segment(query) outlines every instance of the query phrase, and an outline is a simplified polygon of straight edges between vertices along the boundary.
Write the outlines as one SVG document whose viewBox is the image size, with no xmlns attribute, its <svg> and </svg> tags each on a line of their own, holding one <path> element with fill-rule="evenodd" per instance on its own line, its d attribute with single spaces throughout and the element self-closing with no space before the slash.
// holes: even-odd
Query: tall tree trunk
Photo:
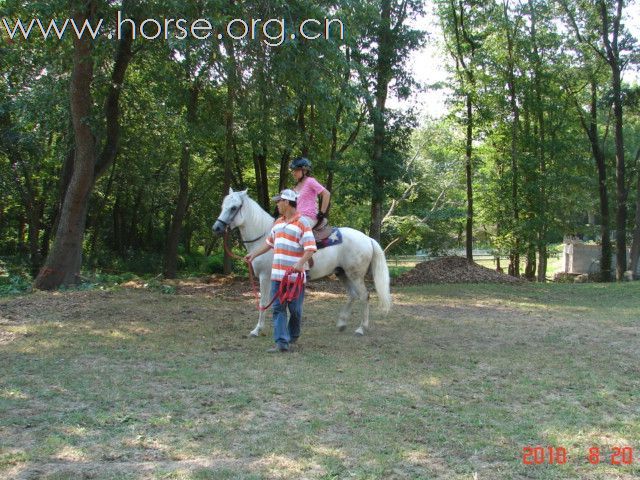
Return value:
<svg viewBox="0 0 640 480">
<path fill-rule="evenodd" d="M 238 81 L 238 67 L 235 52 L 235 47 L 233 42 L 229 37 L 225 36 L 224 46 L 228 56 L 227 67 L 227 93 L 225 109 L 225 142 L 223 191 L 225 196 L 232 184 L 234 151 L 235 119 L 235 104 L 237 95 Z M 223 264 L 223 273 L 227 275 L 231 273 L 232 269 L 232 258 L 227 254 L 225 249 Z M 234 6 L 235 0 L 229 0 L 230 5 Z"/>
<path fill-rule="evenodd" d="M 527 253 L 525 271 L 524 275 L 527 280 L 534 281 L 536 278 L 536 247 L 532 242 L 527 249 Z"/>
<path fill-rule="evenodd" d="M 270 210 L 272 206 L 270 201 L 267 162 L 269 149 L 268 145 L 271 102 L 271 93 L 269 79 L 265 72 L 266 62 L 265 46 L 261 44 L 257 46 L 257 62 L 256 69 L 259 81 L 259 112 L 260 124 L 258 128 L 259 133 L 258 138 L 254 140 L 252 145 L 257 195 L 257 201 L 266 211 Z"/>
<path fill-rule="evenodd" d="M 90 269 L 94 270 L 97 262 L 98 240 L 102 232 L 101 231 L 104 221 L 104 216 L 102 213 L 111 194 L 111 188 L 112 190 L 116 169 L 116 162 L 115 159 L 111 166 L 111 172 L 104 192 L 102 201 L 96 210 L 98 217 L 92 229 L 89 252 L 89 257 L 88 261 Z"/>
<path fill-rule="evenodd" d="M 466 158 L 465 169 L 467 205 L 467 213 L 465 230 L 466 234 L 465 243 L 466 257 L 469 262 L 473 262 L 473 171 L 472 167 L 473 127 L 473 93 L 475 89 L 474 63 L 476 50 L 481 46 L 469 31 L 470 26 L 467 21 L 467 8 L 460 2 L 449 0 L 450 11 L 452 16 L 455 42 L 454 41 L 455 50 L 451 52 L 456 62 L 456 69 L 458 73 L 461 87 L 465 92 L 466 108 L 466 135 L 465 154 Z"/>
<path fill-rule="evenodd" d="M 519 109 L 517 101 L 517 94 L 515 72 L 514 43 L 508 20 L 507 4 L 505 3 L 504 9 L 508 54 L 508 69 L 507 73 L 508 77 L 507 81 L 510 99 L 511 111 L 514 117 L 512 122 L 511 133 L 511 152 L 512 200 L 513 231 L 517 231 L 519 222 L 518 180 L 518 145 L 519 123 Z M 515 236 L 514 244 L 511 251 L 510 256 L 509 274 L 513 276 L 520 276 L 520 240 L 517 234 Z"/>
<path fill-rule="evenodd" d="M 546 126 L 544 114 L 545 108 L 543 100 L 543 78 L 542 80 L 543 68 L 542 61 L 538 45 L 537 30 L 537 15 L 535 2 L 532 0 L 528 1 L 531 17 L 531 37 L 533 45 L 534 67 L 534 81 L 536 105 L 535 104 L 536 119 L 538 130 L 537 142 L 538 146 L 538 158 L 539 192 L 537 209 L 537 213 L 543 221 L 539 222 L 536 245 L 538 259 L 537 282 L 546 282 L 547 262 L 548 255 L 547 250 L 547 202 L 547 196 L 546 181 L 547 183 L 546 152 L 547 148 L 546 141 Z"/>
<path fill-rule="evenodd" d="M 598 187 L 601 224 L 601 247 L 600 274 L 602 283 L 611 281 L 611 268 L 612 248 L 610 236 L 610 222 L 609 203 L 607 183 L 607 170 L 604 150 L 601 147 L 598 134 L 598 108 L 597 83 L 593 78 L 590 85 L 591 89 L 589 122 L 587 123 L 582 112 L 582 108 L 577 99 L 574 98 L 574 103 L 580 115 L 581 123 L 589 139 L 591 148 L 597 171 L 598 177 Z"/>
<path fill-rule="evenodd" d="M 175 210 L 173 215 L 166 246 L 164 262 L 164 271 L 163 273 L 165 278 L 175 278 L 177 275 L 177 267 L 178 249 L 183 222 L 187 211 L 189 196 L 189 175 L 191 154 L 190 143 L 185 141 L 182 148 L 182 152 L 179 170 L 179 191 Z M 186 119 L 187 124 L 192 127 L 196 124 L 197 116 L 197 110 L 199 91 L 199 86 L 196 79 L 189 89 L 189 98 L 187 106 Z"/>
<path fill-rule="evenodd" d="M 616 160 L 616 198 L 617 202 L 616 211 L 616 278 L 619 282 L 624 279 L 624 273 L 627 267 L 626 232 L 627 210 L 627 193 L 625 175 L 624 143 L 623 134 L 623 114 L 620 71 L 612 66 L 613 74 L 613 89 L 614 105 Z"/>
<path fill-rule="evenodd" d="M 384 197 L 385 177 L 384 155 L 386 135 L 386 103 L 389 84 L 392 77 L 392 57 L 394 49 L 393 33 L 391 29 L 391 0 L 381 0 L 381 20 L 378 35 L 378 51 L 376 69 L 375 102 L 372 114 L 373 126 L 372 178 L 371 215 L 370 237 L 380 242 L 383 215 L 382 206 Z"/>
<path fill-rule="evenodd" d="M 73 67 L 70 87 L 71 115 L 76 146 L 73 171 L 62 206 L 59 223 L 54 243 L 46 262 L 36 279 L 34 286 L 40 289 L 53 289 L 60 286 L 78 283 L 82 256 L 82 241 L 85 227 L 89 196 L 93 185 L 96 160 L 96 150 L 95 139 L 88 123 L 91 113 L 92 100 L 91 87 L 93 76 L 93 67 L 91 42 L 87 35 L 80 38 L 74 38 Z M 91 11 L 74 14 L 74 20 L 81 25 L 87 18 L 91 18 Z"/>
<path fill-rule="evenodd" d="M 71 145 L 65 157 L 65 161 L 60 175 L 59 182 L 58 200 L 55 205 L 55 209 L 53 217 L 54 219 L 51 226 L 47 228 L 48 232 L 46 236 L 50 239 L 54 234 L 57 231 L 63 204 L 73 171 L 73 167 L 75 160 L 75 145 Z M 49 245 L 46 246 L 47 255 L 48 257 Z M 71 122 L 70 129 L 73 129 L 73 125 Z"/>
<path fill-rule="evenodd" d="M 633 273 L 634 279 L 638 279 L 638 265 L 640 257 L 640 170 L 637 175 L 635 215 L 635 221 L 630 259 L 630 269 Z M 635 163 L 637 167 L 640 167 L 640 148 L 638 148 L 635 157 Z"/>
<path fill-rule="evenodd" d="M 29 246 L 31 270 L 31 275 L 36 276 L 42 264 L 41 265 L 42 260 L 40 254 L 40 239 L 39 239 L 42 221 L 42 217 L 44 209 L 44 202 L 41 200 L 36 200 L 33 206 L 33 210 L 28 214 L 29 222 Z"/>
<path fill-rule="evenodd" d="M 266 147 L 263 145 L 259 147 L 254 145 L 253 154 L 254 169 L 256 178 L 256 185 L 258 197 L 258 201 L 262 208 L 268 211 L 271 207 L 269 199 L 267 168 L 267 154 Z"/>
<path fill-rule="evenodd" d="M 289 176 L 289 166 L 291 159 L 291 150 L 288 148 L 286 148 L 281 152 L 280 163 L 278 191 L 279 192 L 283 190 L 283 189 L 287 188 Z"/>
<path fill-rule="evenodd" d="M 33 283 L 35 287 L 41 289 L 54 289 L 62 285 L 70 285 L 78 282 L 82 258 L 82 247 L 90 194 L 96 179 L 106 170 L 116 156 L 120 133 L 119 120 L 119 100 L 126 70 L 132 57 L 131 45 L 133 41 L 127 26 L 124 35 L 119 42 L 107 97 L 104 108 L 106 123 L 106 140 L 101 155 L 97 155 L 96 142 L 88 121 L 91 117 L 92 96 L 91 87 L 93 76 L 92 46 L 90 37 L 86 34 L 81 38 L 74 38 L 73 68 L 70 86 L 71 115 L 75 141 L 75 150 L 73 170 L 61 209 L 59 222 L 55 239 L 44 266 Z M 94 1 L 76 3 L 79 10 L 73 13 L 74 21 L 79 25 L 92 18 L 95 8 Z M 124 0 L 122 10 L 126 10 L 129 0 Z"/>
<path fill-rule="evenodd" d="M 597 124 L 597 87 L 594 80 L 591 85 L 592 92 L 591 101 L 591 118 L 589 127 L 592 151 L 596 165 L 598 176 L 598 187 L 600 211 L 601 223 L 601 254 L 600 267 L 601 281 L 608 282 L 611 280 L 611 268 L 612 248 L 610 234 L 610 213 L 607 180 L 607 169 L 606 165 L 605 154 L 598 141 Z"/>
<path fill-rule="evenodd" d="M 179 170 L 179 190 L 175 210 L 172 218 L 166 245 L 164 261 L 164 269 L 163 274 L 165 278 L 173 279 L 177 277 L 178 249 L 183 221 L 187 210 L 189 193 L 189 183 L 190 149 L 187 141 L 182 148 L 182 152 Z"/>
<path fill-rule="evenodd" d="M 325 186 L 329 192 L 333 192 L 333 185 L 336 167 L 342 155 L 348 148 L 352 146 L 359 134 L 360 129 L 365 119 L 366 111 L 362 110 L 355 127 L 351 132 L 346 141 L 340 147 L 338 144 L 338 134 L 342 117 L 345 107 L 341 96 L 336 109 L 333 124 L 331 130 L 331 135 L 330 158 L 328 164 L 328 171 Z M 352 74 L 351 61 L 351 50 L 347 48 L 345 54 L 345 64 L 343 80 L 343 89 L 347 88 L 351 79 Z"/>
<path fill-rule="evenodd" d="M 305 157 L 309 156 L 310 147 L 309 138 L 307 134 L 307 127 L 306 116 L 307 102 L 303 99 L 301 99 L 298 106 L 297 113 L 297 124 L 299 133 L 300 141 L 300 152 L 301 156 Z"/>
<path fill-rule="evenodd" d="M 189 178 L 191 151 L 189 142 L 185 141 L 182 148 L 182 152 L 179 170 L 179 191 L 175 210 L 173 215 L 166 246 L 164 262 L 164 278 L 175 278 L 177 275 L 177 269 L 178 249 L 183 222 L 187 211 L 189 196 Z M 189 90 L 189 98 L 187 106 L 186 119 L 188 125 L 194 126 L 197 118 L 197 108 L 199 92 L 199 87 L 196 80 L 191 86 Z"/>
<path fill-rule="evenodd" d="M 467 97 L 466 101 L 467 105 L 466 153 L 466 163 L 465 167 L 466 179 L 467 208 L 466 229 L 466 257 L 469 262 L 473 262 L 473 194 L 472 181 L 473 177 L 472 162 L 473 123 L 473 111 L 471 94 L 467 92 Z"/>
<path fill-rule="evenodd" d="M 13 163 L 15 174 L 14 178 L 16 186 L 22 199 L 22 205 L 24 209 L 28 226 L 27 237 L 28 235 L 28 246 L 27 250 L 29 255 L 31 275 L 36 276 L 41 266 L 42 257 L 41 256 L 39 238 L 44 208 L 44 202 L 38 193 L 27 164 L 20 151 L 11 146 L 7 146 L 6 151 L 14 157 Z"/>
<path fill-rule="evenodd" d="M 621 19 L 624 0 L 617 0 L 615 4 L 616 10 L 614 17 L 610 19 L 606 1 L 599 1 L 601 24 L 600 31 L 605 48 L 606 58 L 610 67 L 615 129 L 616 181 L 616 278 L 619 282 L 624 279 L 624 272 L 627 266 L 626 260 L 627 256 L 626 247 L 627 194 L 625 176 L 624 140 L 623 133 L 623 111 L 621 85 L 621 71 L 623 66 L 620 57 L 618 38 L 621 31 Z"/>
</svg>

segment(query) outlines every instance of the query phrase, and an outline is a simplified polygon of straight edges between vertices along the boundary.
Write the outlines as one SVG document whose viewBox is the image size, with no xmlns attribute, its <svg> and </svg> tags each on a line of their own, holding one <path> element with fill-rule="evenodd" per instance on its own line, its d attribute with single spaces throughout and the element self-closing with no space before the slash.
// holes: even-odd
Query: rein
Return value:
<svg viewBox="0 0 640 480">
<path fill-rule="evenodd" d="M 271 306 L 277 298 L 281 304 L 289 303 L 299 297 L 304 288 L 304 272 L 297 272 L 291 268 L 285 272 L 283 279 L 280 282 L 280 287 L 271 300 L 268 305 L 263 307 L 257 304 L 259 310 L 264 311 L 271 307 Z M 293 282 L 289 277 L 294 274 L 298 274 Z M 255 291 L 255 284 L 254 286 L 254 293 Z"/>
</svg>

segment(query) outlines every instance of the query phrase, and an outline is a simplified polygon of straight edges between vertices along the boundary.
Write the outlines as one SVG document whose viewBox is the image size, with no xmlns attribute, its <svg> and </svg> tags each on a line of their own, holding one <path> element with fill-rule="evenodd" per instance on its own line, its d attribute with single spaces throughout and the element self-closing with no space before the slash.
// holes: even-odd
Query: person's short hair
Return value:
<svg viewBox="0 0 640 480">
<path fill-rule="evenodd" d="M 297 208 L 297 201 L 288 200 L 289 205 L 294 208 Z"/>
</svg>

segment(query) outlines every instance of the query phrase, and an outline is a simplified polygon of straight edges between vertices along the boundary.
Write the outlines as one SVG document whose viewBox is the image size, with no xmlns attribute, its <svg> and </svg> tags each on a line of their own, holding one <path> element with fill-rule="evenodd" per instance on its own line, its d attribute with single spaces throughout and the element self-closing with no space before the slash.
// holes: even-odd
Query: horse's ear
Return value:
<svg viewBox="0 0 640 480">
<path fill-rule="evenodd" d="M 233 192 L 233 190 L 230 186 L 229 190 L 229 194 L 230 196 Z"/>
<path fill-rule="evenodd" d="M 243 195 L 247 195 L 248 189 L 243 190 L 245 191 L 239 192 Z"/>
</svg>

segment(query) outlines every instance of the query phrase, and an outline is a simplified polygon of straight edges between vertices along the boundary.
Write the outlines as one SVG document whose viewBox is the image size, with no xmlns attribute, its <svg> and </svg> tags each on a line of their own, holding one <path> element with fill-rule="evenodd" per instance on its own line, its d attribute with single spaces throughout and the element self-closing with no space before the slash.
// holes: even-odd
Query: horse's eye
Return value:
<svg viewBox="0 0 640 480">
<path fill-rule="evenodd" d="M 236 206 L 232 206 L 231 209 L 231 211 L 234 211 L 238 208 Z"/>
</svg>

